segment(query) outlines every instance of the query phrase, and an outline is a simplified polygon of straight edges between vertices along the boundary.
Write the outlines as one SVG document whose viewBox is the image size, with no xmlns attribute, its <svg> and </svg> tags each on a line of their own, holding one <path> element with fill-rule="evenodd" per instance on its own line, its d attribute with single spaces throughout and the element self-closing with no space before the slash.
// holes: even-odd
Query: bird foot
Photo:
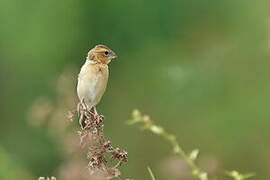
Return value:
<svg viewBox="0 0 270 180">
<path fill-rule="evenodd" d="M 95 114 L 94 117 L 94 121 L 96 126 L 100 126 L 102 123 L 104 119 L 104 116 L 103 115 Z"/>
<path fill-rule="evenodd" d="M 83 99 L 77 106 L 77 110 L 79 117 L 79 123 L 81 127 L 81 129 L 90 129 L 96 127 L 101 127 L 104 120 L 104 116 L 99 114 L 98 113 L 95 107 L 89 108 L 88 107 L 85 103 Z"/>
</svg>

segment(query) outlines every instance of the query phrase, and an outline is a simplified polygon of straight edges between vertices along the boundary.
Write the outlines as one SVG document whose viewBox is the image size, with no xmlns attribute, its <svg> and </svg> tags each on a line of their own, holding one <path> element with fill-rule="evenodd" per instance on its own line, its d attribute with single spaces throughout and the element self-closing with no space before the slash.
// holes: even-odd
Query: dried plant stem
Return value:
<svg viewBox="0 0 270 180">
<path fill-rule="evenodd" d="M 91 175 L 96 174 L 105 178 L 106 179 L 110 179 L 121 176 L 120 175 L 119 167 L 123 162 L 127 162 L 127 156 L 128 156 L 126 151 L 119 148 L 114 148 L 111 142 L 105 137 L 104 132 L 104 117 L 96 113 L 95 109 L 89 109 L 85 103 L 82 102 L 77 105 L 77 110 L 79 118 L 79 122 L 81 126 L 81 130 L 79 131 L 81 148 L 87 148 L 87 159 L 89 159 L 88 168 Z M 117 161 L 115 166 L 108 163 L 112 161 Z"/>
</svg>

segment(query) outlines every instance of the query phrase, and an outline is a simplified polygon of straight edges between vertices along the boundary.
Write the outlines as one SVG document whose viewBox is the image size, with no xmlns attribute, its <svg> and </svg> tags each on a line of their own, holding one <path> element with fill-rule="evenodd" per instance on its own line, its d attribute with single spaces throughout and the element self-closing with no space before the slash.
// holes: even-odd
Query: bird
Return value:
<svg viewBox="0 0 270 180">
<path fill-rule="evenodd" d="M 96 108 L 102 97 L 105 92 L 107 86 L 109 75 L 109 68 L 108 66 L 111 61 L 117 58 L 116 53 L 108 47 L 100 44 L 101 45 L 97 45 L 88 52 L 85 62 L 81 68 L 78 76 L 77 87 L 77 94 L 81 104 L 86 105 L 86 108 L 92 112 L 94 116 L 98 116 Z M 84 126 L 81 121 L 81 126 Z"/>
</svg>

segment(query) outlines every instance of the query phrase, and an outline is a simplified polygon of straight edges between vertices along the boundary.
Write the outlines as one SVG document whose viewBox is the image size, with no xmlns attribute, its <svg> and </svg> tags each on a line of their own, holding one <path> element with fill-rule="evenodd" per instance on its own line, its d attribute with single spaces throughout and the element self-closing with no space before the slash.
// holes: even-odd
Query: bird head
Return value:
<svg viewBox="0 0 270 180">
<path fill-rule="evenodd" d="M 113 59 L 117 58 L 117 56 L 115 52 L 114 52 L 106 46 L 104 45 L 97 45 L 92 49 L 88 52 L 88 53 L 87 59 L 94 61 L 98 62 L 96 63 L 109 64 Z"/>
</svg>

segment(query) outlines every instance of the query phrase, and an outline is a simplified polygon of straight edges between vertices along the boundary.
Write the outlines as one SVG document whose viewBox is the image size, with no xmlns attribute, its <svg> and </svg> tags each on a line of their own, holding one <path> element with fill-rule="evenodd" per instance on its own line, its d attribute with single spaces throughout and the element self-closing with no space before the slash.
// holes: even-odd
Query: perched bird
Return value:
<svg viewBox="0 0 270 180">
<path fill-rule="evenodd" d="M 86 61 L 82 67 L 78 76 L 77 91 L 78 96 L 81 103 L 85 104 L 89 110 L 90 110 L 95 114 L 93 115 L 98 115 L 96 110 L 96 106 L 100 101 L 106 89 L 107 84 L 108 80 L 109 74 L 108 64 L 114 59 L 118 57 L 117 56 L 115 52 L 114 52 L 106 46 L 104 45 L 96 45 L 94 48 L 89 51 L 87 56 Z"/>
</svg>

